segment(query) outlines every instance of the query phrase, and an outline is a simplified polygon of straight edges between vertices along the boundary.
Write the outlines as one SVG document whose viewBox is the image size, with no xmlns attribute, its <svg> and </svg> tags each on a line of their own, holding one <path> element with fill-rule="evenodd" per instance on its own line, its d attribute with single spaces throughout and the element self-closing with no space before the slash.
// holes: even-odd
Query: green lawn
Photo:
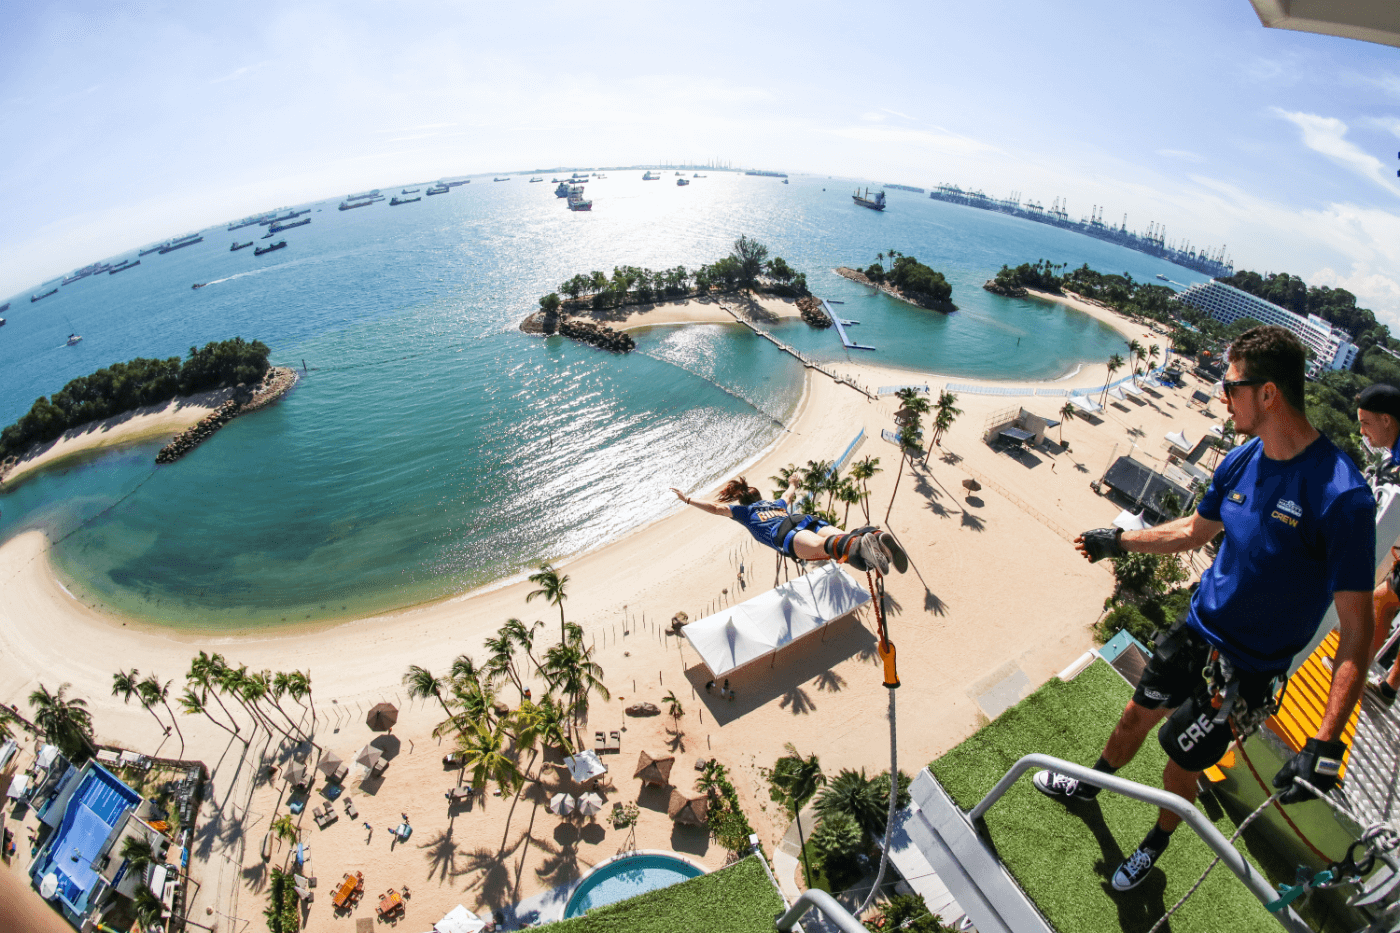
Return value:
<svg viewBox="0 0 1400 933">
<path fill-rule="evenodd" d="M 1130 893 L 1113 892 L 1108 881 L 1126 854 L 1131 853 L 1154 823 L 1156 811 L 1145 804 L 1104 791 L 1095 802 L 1066 807 L 1037 793 L 1027 772 L 986 815 L 988 835 L 1008 868 L 1060 933 L 1102 933 L 1113 929 L 1145 933 L 1195 882 L 1214 855 L 1184 823 L 1174 834 L 1171 845 L 1149 878 Z M 1101 660 L 1068 683 L 1053 680 L 929 766 L 962 810 L 969 811 L 1018 758 L 1037 751 L 1092 766 L 1131 693 L 1129 686 Z M 1205 883 L 1173 917 L 1168 928 L 1176 932 L 1274 933 L 1282 928 L 1225 865 L 1217 865 Z M 1159 788 L 1165 757 L 1153 734 L 1120 776 Z M 1202 807 L 1228 839 L 1238 825 L 1217 806 L 1209 803 Z M 1245 852 L 1256 865 L 1269 854 L 1250 831 L 1242 842 L 1253 842 L 1261 851 Z"/>
<path fill-rule="evenodd" d="M 677 933 L 681 931 L 702 931 L 706 933 L 770 933 L 774 928 L 774 919 L 784 908 L 781 896 L 756 858 L 748 857 L 722 870 L 615 904 L 591 910 L 584 916 L 549 925 L 550 933 Z"/>
</svg>

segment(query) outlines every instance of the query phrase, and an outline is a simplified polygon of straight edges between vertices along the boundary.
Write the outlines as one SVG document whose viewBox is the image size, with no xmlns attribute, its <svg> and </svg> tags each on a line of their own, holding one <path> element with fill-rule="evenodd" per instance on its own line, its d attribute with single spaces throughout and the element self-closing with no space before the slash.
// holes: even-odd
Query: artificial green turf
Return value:
<svg viewBox="0 0 1400 933">
<path fill-rule="evenodd" d="M 682 931 L 702 931 L 706 933 L 772 933 L 775 918 L 784 910 L 782 898 L 757 858 L 750 856 L 724 869 L 621 902 L 593 909 L 583 916 L 548 925 L 550 933 L 678 933 Z"/>
<path fill-rule="evenodd" d="M 1155 807 L 1104 791 L 1094 802 L 1063 805 L 1035 791 L 1028 771 L 986 814 L 987 835 L 1011 872 L 1059 933 L 1099 933 L 1117 929 L 1146 932 L 1193 885 L 1215 855 L 1184 823 L 1174 834 L 1170 846 L 1146 881 L 1128 893 L 1113 892 L 1108 881 L 1123 859 L 1134 850 L 1155 821 Z M 1099 660 L 1070 682 L 1053 680 L 930 765 L 934 774 L 964 812 L 972 809 L 1018 758 L 1035 751 L 1091 766 L 1097 759 L 1132 690 L 1107 664 Z M 1179 932 L 1277 933 L 1279 924 L 1223 863 L 1163 928 Z M 1131 780 L 1159 788 L 1166 759 L 1153 731 L 1134 760 L 1117 774 Z M 1237 825 L 1215 807 L 1205 810 L 1228 839 Z"/>
</svg>

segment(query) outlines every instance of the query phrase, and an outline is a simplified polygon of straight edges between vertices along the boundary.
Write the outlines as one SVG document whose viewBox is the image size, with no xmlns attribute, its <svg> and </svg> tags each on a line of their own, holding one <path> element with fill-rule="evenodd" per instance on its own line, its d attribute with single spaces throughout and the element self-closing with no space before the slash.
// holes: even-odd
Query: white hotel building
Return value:
<svg viewBox="0 0 1400 933">
<path fill-rule="evenodd" d="M 1208 313 L 1227 326 L 1243 318 L 1251 318 L 1265 324 L 1278 325 L 1294 333 L 1315 355 L 1309 362 L 1309 376 L 1314 376 L 1320 369 L 1349 370 L 1358 356 L 1359 348 L 1350 342 L 1350 334 L 1315 315 L 1302 316 L 1222 282 L 1213 279 L 1207 282 L 1194 285 L 1178 295 L 1178 300 Z"/>
</svg>

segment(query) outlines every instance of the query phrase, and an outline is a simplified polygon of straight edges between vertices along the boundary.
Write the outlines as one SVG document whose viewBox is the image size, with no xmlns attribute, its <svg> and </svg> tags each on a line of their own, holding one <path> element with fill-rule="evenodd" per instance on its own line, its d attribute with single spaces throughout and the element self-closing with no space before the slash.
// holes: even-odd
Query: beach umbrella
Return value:
<svg viewBox="0 0 1400 933">
<path fill-rule="evenodd" d="M 590 792 L 579 798 L 577 806 L 578 812 L 582 815 L 591 817 L 597 814 L 603 808 L 603 800 L 595 793 Z"/>
<path fill-rule="evenodd" d="M 549 809 L 559 815 L 563 816 L 567 815 L 573 811 L 575 807 L 575 800 L 571 795 L 561 792 L 550 798 Z"/>
<path fill-rule="evenodd" d="M 962 481 L 961 484 L 969 496 L 981 490 L 981 484 L 975 479 L 970 478 Z"/>
<path fill-rule="evenodd" d="M 39 891 L 41 897 L 47 900 L 53 898 L 57 892 L 58 884 L 58 879 L 56 874 L 51 872 L 43 877 L 40 884 Z"/>
<path fill-rule="evenodd" d="M 386 731 L 392 728 L 398 717 L 398 710 L 393 704 L 382 702 L 372 707 L 367 716 L 366 722 L 369 728 L 374 731 Z"/>
<path fill-rule="evenodd" d="M 283 773 L 284 780 L 288 783 L 297 786 L 305 784 L 307 776 L 307 770 L 305 764 L 301 762 L 294 761 L 286 767 Z"/>
<path fill-rule="evenodd" d="M 575 756 L 565 757 L 564 762 L 569 771 L 572 779 L 578 783 L 584 783 L 606 772 L 607 768 L 602 762 L 596 752 L 590 750 L 581 752 Z"/>
<path fill-rule="evenodd" d="M 326 751 L 318 763 L 318 769 L 328 776 L 333 776 L 343 764 L 343 760 L 332 751 Z"/>
<path fill-rule="evenodd" d="M 677 789 L 673 788 L 668 808 L 668 815 L 676 822 L 697 825 L 702 825 L 707 822 L 708 812 L 708 798 L 703 795 L 695 797 L 688 797 Z"/>
<path fill-rule="evenodd" d="M 367 768 L 371 768 L 379 761 L 382 756 L 382 752 L 376 747 L 367 744 L 357 755 L 354 762 Z"/>
<path fill-rule="evenodd" d="M 434 925 L 434 933 L 480 933 L 486 926 L 485 921 L 460 904 Z"/>
<path fill-rule="evenodd" d="M 674 756 L 655 758 L 644 750 L 640 753 L 638 764 L 634 776 L 646 783 L 664 786 L 669 785 L 669 776 L 675 761 Z"/>
</svg>

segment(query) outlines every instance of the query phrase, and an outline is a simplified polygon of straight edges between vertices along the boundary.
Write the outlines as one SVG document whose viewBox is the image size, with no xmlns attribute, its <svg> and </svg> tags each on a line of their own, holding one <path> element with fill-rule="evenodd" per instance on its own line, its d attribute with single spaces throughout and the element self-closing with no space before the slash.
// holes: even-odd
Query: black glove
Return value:
<svg viewBox="0 0 1400 933">
<path fill-rule="evenodd" d="M 1295 776 L 1302 778 L 1322 792 L 1328 792 L 1338 784 L 1338 775 L 1347 746 L 1341 740 L 1326 742 L 1310 737 L 1301 751 L 1291 758 L 1277 773 L 1272 782 L 1275 789 L 1287 791 L 1278 799 L 1280 804 L 1290 804 L 1315 799 L 1312 791 L 1293 781 Z"/>
<path fill-rule="evenodd" d="M 1104 558 L 1116 558 L 1121 557 L 1126 553 L 1121 544 L 1122 529 L 1115 527 L 1095 529 L 1083 532 L 1080 536 L 1080 541 L 1091 562 L 1096 562 Z"/>
</svg>

